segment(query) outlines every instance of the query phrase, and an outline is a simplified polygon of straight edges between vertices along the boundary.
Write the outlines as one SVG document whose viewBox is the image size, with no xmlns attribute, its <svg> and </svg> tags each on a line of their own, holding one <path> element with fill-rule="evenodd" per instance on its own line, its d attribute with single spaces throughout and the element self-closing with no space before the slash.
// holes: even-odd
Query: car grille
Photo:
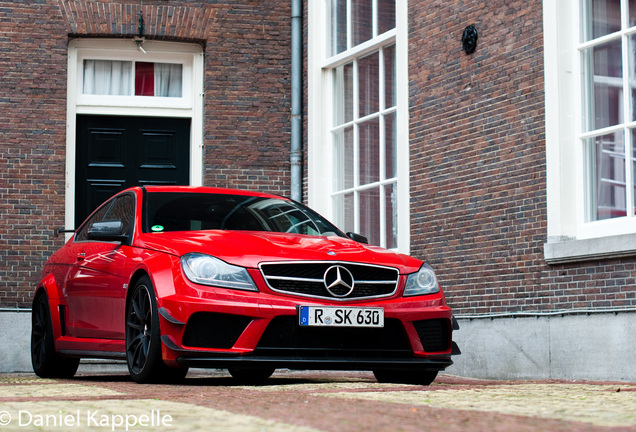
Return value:
<svg viewBox="0 0 636 432">
<path fill-rule="evenodd" d="M 324 298 L 335 300 L 355 300 L 391 296 L 396 292 L 400 273 L 395 268 L 364 264 L 344 262 L 330 262 L 297 262 L 275 263 L 264 263 L 260 265 L 261 272 L 270 289 L 277 292 L 307 297 Z M 325 278 L 327 271 L 335 266 L 346 269 L 353 278 L 353 289 L 350 293 L 345 287 L 335 287 L 328 290 Z"/>
<path fill-rule="evenodd" d="M 387 319 L 383 328 L 326 327 L 311 327 L 299 326 L 296 317 L 288 316 L 281 316 L 273 319 L 262 336 L 255 350 L 255 354 L 277 356 L 285 355 L 300 359 L 305 358 L 324 358 L 339 357 L 362 358 L 402 358 L 412 356 L 412 350 L 406 333 L 399 320 Z"/>
</svg>

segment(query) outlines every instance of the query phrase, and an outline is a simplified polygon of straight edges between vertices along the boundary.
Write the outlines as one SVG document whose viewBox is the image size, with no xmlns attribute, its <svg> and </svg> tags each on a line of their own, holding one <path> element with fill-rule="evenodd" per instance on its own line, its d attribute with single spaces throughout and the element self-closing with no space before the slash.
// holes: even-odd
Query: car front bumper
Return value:
<svg viewBox="0 0 636 432">
<path fill-rule="evenodd" d="M 195 298 L 177 295 L 162 298 L 160 309 L 163 359 L 168 365 L 194 367 L 249 368 L 269 367 L 274 368 L 334 370 L 413 369 L 442 370 L 452 364 L 452 314 L 441 293 L 423 297 L 386 299 L 361 302 L 347 302 L 347 306 L 380 307 L 384 309 L 385 323 L 384 328 L 316 327 L 301 327 L 298 322 L 298 308 L 302 305 L 343 305 L 334 302 L 283 296 L 267 293 L 237 292 L 226 290 L 215 290 L 208 295 Z"/>
</svg>

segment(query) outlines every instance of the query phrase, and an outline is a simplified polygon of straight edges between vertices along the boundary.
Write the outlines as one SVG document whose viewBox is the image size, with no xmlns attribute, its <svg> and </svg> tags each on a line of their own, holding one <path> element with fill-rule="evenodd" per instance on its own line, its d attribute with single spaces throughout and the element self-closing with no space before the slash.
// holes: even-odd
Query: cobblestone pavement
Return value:
<svg viewBox="0 0 636 432">
<path fill-rule="evenodd" d="M 418 431 L 636 431 L 636 384 L 563 381 L 484 381 L 442 375 L 429 387 L 377 383 L 371 373 L 301 372 L 279 371 L 262 386 L 239 386 L 223 371 L 194 370 L 180 385 L 141 385 L 133 383 L 125 373 L 95 374 L 82 373 L 70 380 L 44 380 L 28 374 L 0 375 L 0 432 L 36 430 L 53 431 L 193 431 L 288 432 L 331 431 L 335 432 Z"/>
</svg>

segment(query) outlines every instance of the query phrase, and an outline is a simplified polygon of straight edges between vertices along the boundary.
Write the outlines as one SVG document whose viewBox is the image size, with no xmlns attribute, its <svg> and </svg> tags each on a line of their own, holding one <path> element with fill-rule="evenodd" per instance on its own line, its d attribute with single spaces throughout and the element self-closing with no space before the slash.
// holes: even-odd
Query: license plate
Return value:
<svg viewBox="0 0 636 432">
<path fill-rule="evenodd" d="M 384 308 L 343 307 L 331 306 L 299 306 L 299 324 L 302 326 L 324 326 L 347 327 L 384 327 Z"/>
</svg>

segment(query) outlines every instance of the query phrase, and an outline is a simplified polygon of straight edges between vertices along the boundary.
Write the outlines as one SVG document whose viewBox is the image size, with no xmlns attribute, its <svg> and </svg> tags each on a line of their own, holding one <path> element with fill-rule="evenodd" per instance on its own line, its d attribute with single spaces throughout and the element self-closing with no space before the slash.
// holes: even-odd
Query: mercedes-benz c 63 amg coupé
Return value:
<svg viewBox="0 0 636 432">
<path fill-rule="evenodd" d="M 269 194 L 217 188 L 176 187 L 134 187 L 119 193 L 100 206 L 46 262 L 33 300 L 31 352 L 34 371 L 41 377 L 69 377 L 75 373 L 81 358 L 125 358 L 131 377 L 139 383 L 182 379 L 190 367 L 227 368 L 238 381 L 254 382 L 268 378 L 276 368 L 328 370 L 371 370 L 379 381 L 430 384 L 439 372 L 452 364 L 451 355 L 458 352 L 452 338 L 454 320 L 432 267 L 419 259 L 365 244 L 364 236 L 344 233 L 310 209 L 292 200 Z"/>
</svg>

